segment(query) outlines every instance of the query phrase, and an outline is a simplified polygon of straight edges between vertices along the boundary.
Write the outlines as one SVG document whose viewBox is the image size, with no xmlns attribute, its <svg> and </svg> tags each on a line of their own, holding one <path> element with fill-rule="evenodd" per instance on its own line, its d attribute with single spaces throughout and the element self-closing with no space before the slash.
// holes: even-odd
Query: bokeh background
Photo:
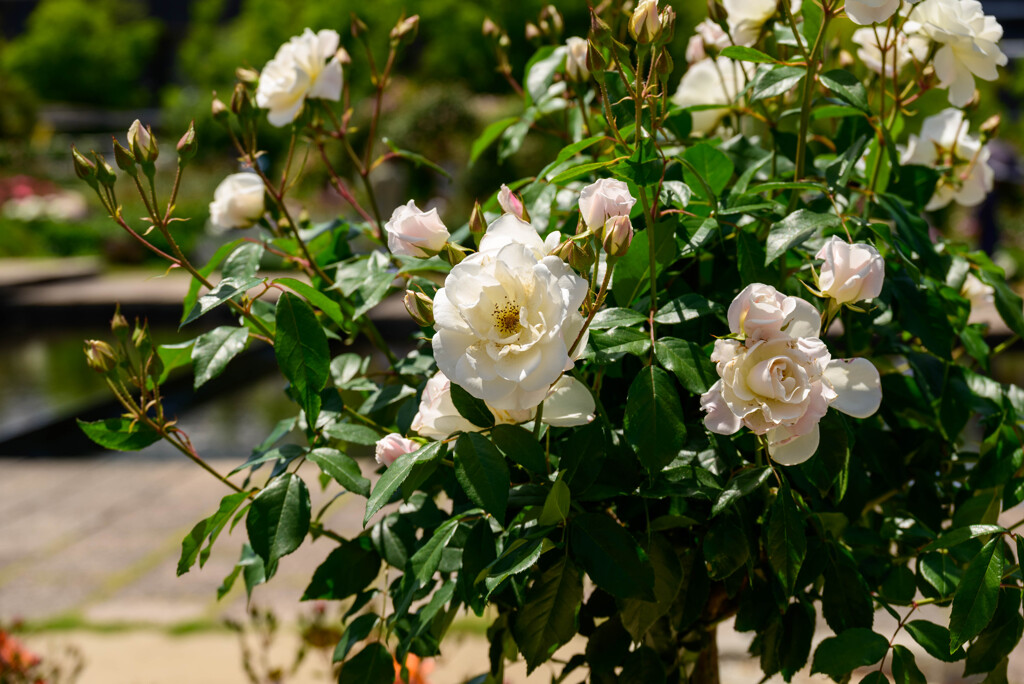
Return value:
<svg viewBox="0 0 1024 684">
<path fill-rule="evenodd" d="M 82 339 L 101 336 L 118 300 L 129 316 L 146 315 L 161 344 L 190 339 L 203 329 L 177 330 L 183 281 L 169 275 L 105 216 L 96 198 L 73 176 L 69 145 L 112 155 L 111 135 L 122 139 L 136 117 L 152 126 L 163 147 L 159 172 L 167 189 L 178 136 L 195 119 L 200 151 L 185 177 L 176 212 L 191 219 L 175 225 L 179 241 L 199 262 L 229 238 L 207 230 L 208 205 L 217 182 L 237 168 L 228 139 L 209 114 L 214 91 L 229 100 L 236 67 L 261 68 L 283 42 L 306 27 L 337 29 L 353 60 L 346 70 L 357 124 L 368 119 L 368 57 L 351 33 L 353 11 L 360 15 L 378 63 L 384 56 L 388 33 L 403 13 L 420 15 L 419 36 L 404 52 L 385 102 L 381 134 L 443 166 L 453 179 L 399 161 L 383 165 L 373 177 L 384 214 L 411 198 L 437 207 L 450 228 L 465 224 L 472 202 L 543 167 L 563 144 L 557 138 L 531 132 L 518 153 L 502 161 L 494 145 L 469 166 L 472 143 L 489 122 L 520 113 L 521 104 L 499 72 L 492 44 L 480 32 L 486 17 L 510 34 L 508 56 L 516 79 L 537 46 L 587 32 L 588 10 L 584 0 L 557 0 L 565 28 L 528 40 L 526 30 L 548 3 L 541 0 L 305 0 L 0 0 L 0 657 L 10 632 L 63 671 L 49 681 L 72 681 L 80 662 L 79 682 L 215 682 L 328 681 L 329 656 L 315 655 L 338 617 L 321 606 L 296 607 L 303 581 L 321 559 L 316 552 L 283 565 L 280 588 L 255 599 L 275 617 L 251 618 L 243 590 L 215 601 L 216 588 L 235 562 L 240 534 L 220 542 L 209 567 L 176 580 L 177 544 L 193 523 L 213 510 L 220 492 L 159 445 L 129 456 L 99 453 L 79 432 L 73 420 L 117 413 L 101 380 L 83 361 Z M 983 206 L 970 210 L 949 209 L 931 217 L 934 225 L 992 253 L 1014 280 L 1024 274 L 1024 209 L 1020 155 L 1024 138 L 1024 1 L 985 0 L 984 8 L 1005 26 L 1003 49 L 1012 59 L 996 82 L 983 83 L 971 120 L 976 124 L 997 113 L 1002 117 L 1000 138 L 992 143 L 998 189 Z M 195 394 L 187 377 L 168 385 L 169 401 L 203 454 L 230 471 L 289 411 L 271 360 L 254 351 L 234 363 L 234 370 Z M 314 220 L 327 220 L 348 211 L 313 164 L 297 191 Z M 468 663 L 457 676 L 484 669 L 481 623 L 456 625 L 467 637 L 430 681 L 459 682 L 450 662 Z M 699 0 L 675 1 L 678 20 L 672 51 L 681 76 L 687 39 L 708 8 Z M 757 677 L 742 667 L 746 636 L 722 643 L 733 681 Z M 915 132 L 921 118 L 946 106 L 943 92 L 922 97 L 907 132 Z M 1024 380 L 1023 355 L 1011 352 L 995 370 L 1005 380 Z M 287 133 L 265 126 L 260 140 L 270 158 L 283 153 Z M 390 327 L 396 345 L 408 345 L 400 305 Z M 232 618 L 249 639 L 247 651 L 223 624 Z M 127 217 L 140 217 L 144 210 L 122 189 Z M 294 675 L 288 669 L 302 648 L 314 653 Z M 943 671 L 930 682 L 963 681 Z M 211 314 L 202 326 L 223 323 Z M 250 672 L 239 665 L 248 651 Z M 336 167 L 347 168 L 339 149 Z"/>
</svg>

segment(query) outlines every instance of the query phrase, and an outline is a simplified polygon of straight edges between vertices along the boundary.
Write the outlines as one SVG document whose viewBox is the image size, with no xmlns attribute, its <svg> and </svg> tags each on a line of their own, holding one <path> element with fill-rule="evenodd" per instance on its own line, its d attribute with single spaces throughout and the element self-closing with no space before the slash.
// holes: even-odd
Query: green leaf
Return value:
<svg viewBox="0 0 1024 684">
<path fill-rule="evenodd" d="M 620 157 L 601 161 L 582 163 L 571 167 L 561 172 L 549 181 L 552 185 L 561 186 L 569 182 L 589 175 L 593 172 L 608 167 L 627 158 L 625 157 Z"/>
<path fill-rule="evenodd" d="M 132 421 L 123 417 L 119 417 L 90 422 L 76 419 L 79 427 L 92 441 L 104 448 L 122 451 L 138 451 L 152 444 L 160 439 L 160 435 L 156 431 L 144 424 Z"/>
<path fill-rule="evenodd" d="M 489 513 L 503 526 L 508 502 L 510 483 L 510 473 L 502 455 L 484 436 L 476 433 L 464 433 L 457 439 L 454 458 L 456 478 L 470 499 Z"/>
<path fill-rule="evenodd" d="M 380 433 L 376 430 L 367 426 L 349 423 L 331 423 L 324 427 L 324 433 L 336 440 L 354 444 L 358 444 L 368 446 L 374 446 L 381 437 Z"/>
<path fill-rule="evenodd" d="M 245 242 L 244 238 L 240 238 L 219 247 L 210 259 L 199 271 L 200 275 L 208 278 L 214 271 L 234 249 Z M 183 301 L 183 305 L 182 318 L 180 323 L 181 327 L 185 324 L 185 320 L 196 304 L 199 290 L 202 285 L 198 279 L 193 277 L 190 282 L 189 289 Z"/>
<path fill-rule="evenodd" d="M 231 360 L 244 350 L 249 338 L 249 330 L 243 327 L 221 326 L 197 338 L 191 353 L 191 358 L 194 365 L 194 385 L 196 389 L 220 374 Z"/>
<path fill-rule="evenodd" d="M 509 577 L 523 572 L 536 565 L 544 550 L 544 538 L 520 538 L 511 543 L 493 563 L 479 574 L 476 579 L 477 583 L 482 579 L 488 596 L 504 582 Z"/>
<path fill-rule="evenodd" d="M 301 544 L 309 528 L 311 513 L 309 492 L 301 477 L 286 472 L 276 477 L 254 498 L 246 519 L 246 527 L 252 548 L 263 560 L 268 570 L 274 567 L 278 559 L 295 551 Z"/>
<path fill-rule="evenodd" d="M 937 594 L 936 598 L 947 598 L 952 596 L 956 589 L 961 575 L 958 568 L 949 554 L 929 553 L 917 557 L 917 570 L 923 580 L 934 589 Z"/>
<path fill-rule="evenodd" d="M 449 519 L 436 528 L 425 543 L 413 555 L 410 560 L 412 572 L 418 582 L 425 585 L 430 580 L 440 564 L 443 552 L 457 531 L 462 516 L 457 516 Z"/>
<path fill-rule="evenodd" d="M 708 574 L 711 579 L 723 579 L 731 575 L 745 565 L 750 555 L 750 548 L 743 530 L 735 516 L 728 515 L 716 519 L 703 539 L 702 550 L 708 566 Z"/>
<path fill-rule="evenodd" d="M 390 466 L 384 472 L 373 488 L 367 503 L 363 521 L 364 528 L 371 517 L 385 505 L 389 502 L 391 498 L 416 466 L 432 463 L 441 457 L 447 445 L 440 442 L 430 442 L 414 452 L 402 455 Z"/>
<path fill-rule="evenodd" d="M 760 51 L 750 47 L 731 45 L 721 51 L 721 56 L 743 61 L 758 63 L 777 63 L 776 59 Z"/>
<path fill-rule="evenodd" d="M 894 645 L 893 649 L 892 672 L 894 680 L 894 684 L 928 684 L 926 677 L 920 670 L 917 665 L 913 652 L 904 646 L 900 645 Z"/>
<path fill-rule="evenodd" d="M 285 293 L 279 298 L 276 309 L 277 330 L 274 348 L 279 367 L 300 398 L 302 408 L 306 415 L 307 425 L 314 426 L 321 408 L 321 392 L 326 385 L 329 375 L 329 352 L 327 338 L 313 310 L 305 300 L 291 293 Z"/>
<path fill-rule="evenodd" d="M 889 684 L 889 680 L 884 673 L 880 671 L 876 671 L 870 673 L 860 680 L 860 684 Z"/>
<path fill-rule="evenodd" d="M 182 322 L 180 328 L 193 321 L 229 300 L 259 285 L 263 280 L 253 277 L 239 280 L 232 278 L 224 278 L 209 292 L 201 296 Z"/>
<path fill-rule="evenodd" d="M 663 164 L 653 140 L 647 138 L 637 147 L 629 158 L 621 161 L 610 169 L 613 174 L 640 187 L 649 186 L 659 181 L 663 174 Z"/>
<path fill-rule="evenodd" d="M 792 66 L 778 66 L 760 72 L 755 76 L 750 85 L 750 101 L 754 102 L 764 99 L 784 94 L 800 82 L 806 76 L 806 68 Z"/>
<path fill-rule="evenodd" d="M 844 631 L 834 637 L 828 638 L 821 642 L 815 651 L 812 666 L 811 673 L 825 673 L 837 682 L 859 667 L 870 666 L 882 659 L 888 651 L 889 644 L 886 638 L 866 628 L 853 628 Z"/>
<path fill-rule="evenodd" d="M 264 250 L 263 244 L 251 242 L 244 242 L 225 259 L 221 273 L 223 278 L 229 278 L 240 281 L 256 277 Z"/>
<path fill-rule="evenodd" d="M 1003 320 L 1014 333 L 1024 336 L 1024 308 L 1021 297 L 1010 288 L 1001 272 L 990 269 L 982 268 L 977 271 L 978 277 L 981 281 L 994 288 L 994 302 L 997 310 Z"/>
<path fill-rule="evenodd" d="M 191 356 L 194 339 L 180 344 L 161 345 L 156 349 L 162 366 L 162 370 L 157 381 L 158 384 L 163 384 L 170 376 L 175 369 L 191 364 Z"/>
<path fill-rule="evenodd" d="M 683 180 L 689 186 L 700 196 L 707 201 L 713 201 L 725 188 L 733 174 L 735 168 L 731 159 L 725 154 L 708 143 L 699 143 L 688 148 L 681 157 L 685 162 L 683 172 Z M 713 197 L 708 196 L 708 188 L 713 193 Z"/>
<path fill-rule="evenodd" d="M 367 637 L 378 623 L 379 617 L 373 613 L 365 613 L 360 615 L 347 624 L 337 645 L 334 650 L 332 658 L 333 663 L 341 662 L 345 659 L 353 646 Z"/>
<path fill-rule="evenodd" d="M 539 178 L 543 178 L 550 183 L 552 180 L 552 172 L 561 167 L 572 158 L 584 150 L 599 142 L 607 140 L 607 137 L 603 135 L 596 135 L 584 139 L 563 148 L 552 162 L 545 166 L 538 175 Z"/>
<path fill-rule="evenodd" d="M 649 556 L 654 574 L 654 601 L 647 601 L 640 599 L 624 599 L 621 614 L 621 621 L 636 643 L 642 642 L 647 631 L 664 615 L 670 611 L 683 583 L 683 569 L 674 547 L 664 536 L 654 534 L 649 545 Z"/>
<path fill-rule="evenodd" d="M 395 680 L 395 672 L 392 655 L 381 642 L 370 642 L 355 657 L 344 663 L 337 684 L 392 684 Z"/>
<path fill-rule="evenodd" d="M 247 498 L 247 492 L 236 492 L 226 496 L 221 500 L 218 510 L 212 515 L 196 524 L 187 536 L 183 539 L 181 555 L 177 567 L 177 575 L 180 576 L 188 572 L 199 558 L 201 568 L 205 563 L 213 544 L 226 523 L 238 508 Z M 204 550 L 203 543 L 209 541 Z"/>
<path fill-rule="evenodd" d="M 655 315 L 655 321 L 664 324 L 678 324 L 688 322 L 708 315 L 719 314 L 722 310 L 721 306 L 696 293 L 687 293 L 661 306 Z"/>
<path fill-rule="evenodd" d="M 554 565 L 544 571 L 528 590 L 524 604 L 520 610 L 513 627 L 513 636 L 527 663 L 528 674 L 545 661 L 561 646 L 570 641 L 577 634 L 576 619 L 583 597 L 583 581 L 579 571 L 565 555 Z"/>
<path fill-rule="evenodd" d="M 647 556 L 627 530 L 603 513 L 584 513 L 572 519 L 569 526 L 570 536 L 570 552 L 597 585 L 611 594 L 620 598 L 639 598 L 649 601 L 655 600 L 653 568 Z"/>
<path fill-rule="evenodd" d="M 345 489 L 365 497 L 370 495 L 370 481 L 362 475 L 359 465 L 353 458 L 335 449 L 327 448 L 319 448 L 311 451 L 306 455 L 307 459 L 315 464 Z"/>
<path fill-rule="evenodd" d="M 288 288 L 307 299 L 311 304 L 321 311 L 337 325 L 343 329 L 348 329 L 351 320 L 343 311 L 340 305 L 325 294 L 308 284 L 292 278 L 277 278 L 274 283 Z"/>
<path fill-rule="evenodd" d="M 676 457 L 685 443 L 686 432 L 682 410 L 678 395 L 668 373 L 654 366 L 648 366 L 639 373 L 630 386 L 626 401 L 624 424 L 626 438 L 647 470 L 656 471 L 667 465 Z"/>
<path fill-rule="evenodd" d="M 539 520 L 539 525 L 558 525 L 566 520 L 570 511 L 571 495 L 568 485 L 562 480 L 558 479 L 553 483 L 552 488 L 545 500 Z"/>
<path fill-rule="evenodd" d="M 472 144 L 469 162 L 469 166 L 472 166 L 484 151 L 492 145 L 504 132 L 507 128 L 518 121 L 518 117 L 513 116 L 496 121 L 487 126 L 481 134 Z"/>
<path fill-rule="evenodd" d="M 450 179 L 453 177 L 443 168 L 421 154 L 399 148 L 392 140 L 387 137 L 382 137 L 382 141 L 390 149 L 393 154 L 410 162 L 417 168 L 425 166 L 438 173 Z"/>
<path fill-rule="evenodd" d="M 849 71 L 842 69 L 837 69 L 820 74 L 819 78 L 820 82 L 841 100 L 866 113 L 871 114 L 867 99 L 867 92 L 862 82 Z"/>
<path fill-rule="evenodd" d="M 637 328 L 623 327 L 618 327 L 605 331 L 595 331 L 590 335 L 589 342 L 583 357 L 585 359 L 601 365 L 619 362 L 625 354 L 630 354 L 640 357 L 646 356 L 650 348 L 650 334 Z"/>
<path fill-rule="evenodd" d="M 612 307 L 600 310 L 594 317 L 590 325 L 590 330 L 604 330 L 620 326 L 629 327 L 635 326 L 646 321 L 647 317 L 643 314 L 632 309 L 617 307 Z"/>
<path fill-rule="evenodd" d="M 806 555 L 807 541 L 802 517 L 793 499 L 791 490 L 788 483 L 784 483 L 770 509 L 769 519 L 766 531 L 766 552 L 773 568 L 789 595 L 793 593 L 797 577 Z"/>
<path fill-rule="evenodd" d="M 537 474 L 547 474 L 547 461 L 544 450 L 533 435 L 525 429 L 519 426 L 502 424 L 494 427 L 491 432 L 491 441 L 508 459 Z"/>
<path fill-rule="evenodd" d="M 955 662 L 964 658 L 966 654 L 962 648 L 950 649 L 950 633 L 947 628 L 925 620 L 915 620 L 907 623 L 904 627 L 908 634 L 933 657 L 945 662 Z"/>
<path fill-rule="evenodd" d="M 553 82 L 555 75 L 564 65 L 567 48 L 563 46 L 544 46 L 539 49 L 527 63 L 524 72 L 524 86 L 529 97 L 528 104 L 542 101 Z"/>
<path fill-rule="evenodd" d="M 619 261 L 615 269 L 612 284 L 612 290 L 618 305 L 627 307 L 639 296 L 650 288 L 650 269 L 649 240 L 653 231 L 649 228 L 636 233 L 629 250 Z M 675 260 L 677 252 L 674 223 L 662 222 L 655 225 L 653 229 L 655 244 L 655 271 L 657 275 Z"/>
<path fill-rule="evenodd" d="M 990 534 L 998 534 L 1006 531 L 1005 528 L 999 525 L 969 525 L 954 529 L 942 535 L 934 541 L 928 544 L 921 549 L 922 552 L 951 548 L 969 540 L 982 536 L 986 536 Z"/>
<path fill-rule="evenodd" d="M 711 514 L 713 518 L 727 508 L 735 501 L 757 490 L 771 477 L 772 469 L 768 467 L 755 467 L 742 470 L 728 482 L 725 488 L 721 491 L 712 507 Z"/>
<path fill-rule="evenodd" d="M 460 415 L 474 425 L 481 428 L 492 428 L 495 423 L 495 417 L 484 401 L 473 396 L 462 387 L 453 382 L 450 386 L 450 394 L 452 401 Z"/>
<path fill-rule="evenodd" d="M 837 633 L 850 628 L 867 628 L 873 625 L 874 607 L 871 596 L 864 584 L 856 563 L 852 556 L 839 545 L 835 545 L 830 551 L 824 574 L 825 583 L 822 601 L 822 613 L 830 627 Z"/>
<path fill-rule="evenodd" d="M 800 209 L 778 222 L 772 224 L 767 240 L 765 266 L 769 265 L 791 248 L 800 244 L 816 233 L 828 229 L 838 227 L 840 223 L 839 218 L 833 213 L 819 213 L 806 209 Z"/>
<path fill-rule="evenodd" d="M 344 542 L 330 553 L 321 565 L 316 568 L 301 600 L 341 600 L 357 594 L 362 591 L 376 579 L 380 570 L 381 560 L 368 537 L 359 537 L 350 541 Z"/>
<path fill-rule="evenodd" d="M 958 647 L 977 636 L 990 622 L 995 612 L 1003 570 L 1003 549 L 1001 536 L 996 536 L 987 543 L 968 566 L 954 596 L 950 618 L 950 652 L 956 651 Z"/>
<path fill-rule="evenodd" d="M 1013 652 L 1024 633 L 1024 622 L 1019 613 L 1021 602 L 1021 591 L 1017 589 L 1001 589 L 996 613 L 988 627 L 982 631 L 968 650 L 964 672 L 964 676 L 989 672 L 997 668 L 1000 662 Z"/>
</svg>

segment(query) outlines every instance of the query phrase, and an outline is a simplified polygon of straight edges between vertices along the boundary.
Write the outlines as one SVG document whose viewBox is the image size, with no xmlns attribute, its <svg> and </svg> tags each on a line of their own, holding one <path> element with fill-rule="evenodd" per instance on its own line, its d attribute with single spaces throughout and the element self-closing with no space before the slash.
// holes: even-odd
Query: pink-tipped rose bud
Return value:
<svg viewBox="0 0 1024 684">
<path fill-rule="evenodd" d="M 411 199 L 407 204 L 397 207 L 389 220 L 385 225 L 389 248 L 393 254 L 425 258 L 435 255 L 444 248 L 451 234 L 441 220 L 435 208 L 425 212 L 419 209 Z"/>
<path fill-rule="evenodd" d="M 86 340 L 85 343 L 84 351 L 89 367 L 94 370 L 101 373 L 107 373 L 117 366 L 117 356 L 113 349 L 108 343 L 98 340 Z"/>
<path fill-rule="evenodd" d="M 603 231 L 602 244 L 609 257 L 618 257 L 624 255 L 628 250 L 632 240 L 634 232 L 629 216 L 618 216 L 610 219 L 605 225 Z"/>
<path fill-rule="evenodd" d="M 128 146 L 136 160 L 142 163 L 154 163 L 158 155 L 158 146 L 150 128 L 142 125 L 140 120 L 136 119 L 131 125 L 127 134 L 127 138 Z"/>
<path fill-rule="evenodd" d="M 628 216 L 636 200 L 630 194 L 627 184 L 623 181 L 605 178 L 587 186 L 582 190 L 579 201 L 579 207 L 583 221 L 590 230 L 598 231 L 611 218 L 615 216 Z"/>
<path fill-rule="evenodd" d="M 529 218 L 521 198 L 517 195 L 511 192 L 512 191 L 503 183 L 497 196 L 497 200 L 504 213 L 511 214 L 524 221 L 529 222 Z"/>
<path fill-rule="evenodd" d="M 815 257 L 824 260 L 819 274 L 818 283 L 819 290 L 825 295 L 834 299 L 841 304 L 873 299 L 881 293 L 885 270 L 884 261 L 877 250 L 873 246 L 862 243 L 850 244 L 836 236 L 832 236 Z"/>
<path fill-rule="evenodd" d="M 191 160 L 195 155 L 197 151 L 197 145 L 194 119 L 190 123 L 188 128 L 179 141 L 176 148 L 179 162 L 179 164 L 183 166 Z"/>
<path fill-rule="evenodd" d="M 375 454 L 376 463 L 389 467 L 401 456 L 418 450 L 420 446 L 417 442 L 407 439 L 396 433 L 392 433 L 383 437 L 376 443 Z"/>
</svg>

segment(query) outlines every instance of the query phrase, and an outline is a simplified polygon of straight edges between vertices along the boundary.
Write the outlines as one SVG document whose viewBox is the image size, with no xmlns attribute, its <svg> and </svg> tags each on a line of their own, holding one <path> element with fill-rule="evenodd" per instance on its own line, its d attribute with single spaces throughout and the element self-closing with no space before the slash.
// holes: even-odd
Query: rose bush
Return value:
<svg viewBox="0 0 1024 684">
<path fill-rule="evenodd" d="M 472 682 L 502 683 L 507 661 L 523 658 L 530 671 L 549 663 L 554 681 L 718 683 L 717 629 L 724 621 L 753 636 L 749 648 L 766 675 L 790 680 L 804 668 L 840 681 L 923 683 L 918 657 L 1005 683 L 1009 656 L 1021 638 L 1024 539 L 1002 514 L 1024 501 L 1023 391 L 992 376 L 996 357 L 1024 334 L 1024 304 L 987 255 L 941 236 L 946 203 L 975 204 L 992 188 L 985 146 L 998 122 L 977 126 L 971 106 L 929 116 L 915 110 L 930 91 L 960 107 L 974 101 L 973 78 L 995 78 L 1000 28 L 973 0 L 876 1 L 728 2 L 702 23 L 686 69 L 671 60 L 674 8 L 643 0 L 632 13 L 603 2 L 585 38 L 561 44 L 558 11 L 546 7 L 530 35 L 551 37 L 519 76 L 508 67 L 508 33 L 488 19 L 483 30 L 523 109 L 487 127 L 473 146 L 470 164 L 496 144 L 500 160 L 517 153 L 527 136 L 556 136 L 563 149 L 524 178 L 495 179 L 467 216 L 405 203 L 384 220 L 372 176 L 384 161 L 438 170 L 428 159 L 377 139 L 385 87 L 416 31 L 416 17 L 403 17 L 388 35 L 388 57 L 342 81 L 339 35 L 327 29 L 292 39 L 258 76 L 243 69 L 230 106 L 214 101 L 216 119 L 229 131 L 252 194 L 215 190 L 215 224 L 254 227 L 199 267 L 174 240 L 176 182 L 165 196 L 155 186 L 156 138 L 140 124 L 114 154 L 118 169 L 73 150 L 75 168 L 123 229 L 194 280 L 183 307 L 183 326 L 222 306 L 238 319 L 179 345 L 158 345 L 145 326 L 114 315 L 111 341 L 89 340 L 86 361 L 110 383 L 126 413 L 81 427 L 103 447 L 131 450 L 165 439 L 230 489 L 183 541 L 179 574 L 205 562 L 218 535 L 244 520 L 247 543 L 221 593 L 240 580 L 253 593 L 309 538 L 329 548 L 302 598 L 345 602 L 344 634 L 334 654 L 342 684 L 393 682 L 394 666 L 443 653 L 451 623 L 466 613 L 487 621 L 488 667 Z M 230 476 L 218 472 L 164 407 L 161 386 L 176 368 L 191 365 L 198 388 L 250 346 L 271 346 L 293 406 Z M 314 225 L 292 197 L 300 156 L 315 160 L 350 210 L 335 221 Z M 376 305 L 402 294 L 417 331 L 412 352 L 400 357 L 373 324 Z M 311 510 L 310 485 L 365 505 L 362 530 L 331 530 L 328 516 Z M 366 78 L 374 89 L 366 135 L 352 136 L 345 88 L 351 78 Z M 124 217 L 114 188 L 120 182 L 143 192 L 150 213 L 145 231 Z M 284 157 L 263 160 L 258 135 L 266 125 L 287 127 L 293 137 Z M 196 147 L 192 130 L 177 145 L 179 179 Z M 348 348 L 357 339 L 379 351 L 374 359 Z M 1009 332 L 990 326 L 989 302 Z M 152 226 L 171 251 L 147 241 Z M 274 255 L 275 274 L 261 269 L 267 252 Z M 860 34 L 851 22 L 883 22 Z M 355 24 L 360 42 L 374 30 Z"/>
</svg>

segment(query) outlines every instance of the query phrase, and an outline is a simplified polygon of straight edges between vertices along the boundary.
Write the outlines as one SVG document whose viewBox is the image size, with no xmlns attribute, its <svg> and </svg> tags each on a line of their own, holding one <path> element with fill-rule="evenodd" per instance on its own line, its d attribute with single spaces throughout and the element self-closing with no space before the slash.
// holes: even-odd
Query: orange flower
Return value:
<svg viewBox="0 0 1024 684">
<path fill-rule="evenodd" d="M 408 671 L 408 680 L 404 680 L 401 675 L 402 665 L 396 659 L 394 663 L 396 676 L 394 684 L 430 684 L 426 677 L 433 669 L 434 663 L 432 659 L 421 660 L 416 654 L 409 653 L 406 658 L 406 667 Z"/>
<path fill-rule="evenodd" d="M 0 630 L 0 674 L 11 671 L 18 672 L 23 672 L 39 664 L 41 660 L 38 656 L 25 649 L 20 642 L 11 637 L 7 632 Z"/>
</svg>

